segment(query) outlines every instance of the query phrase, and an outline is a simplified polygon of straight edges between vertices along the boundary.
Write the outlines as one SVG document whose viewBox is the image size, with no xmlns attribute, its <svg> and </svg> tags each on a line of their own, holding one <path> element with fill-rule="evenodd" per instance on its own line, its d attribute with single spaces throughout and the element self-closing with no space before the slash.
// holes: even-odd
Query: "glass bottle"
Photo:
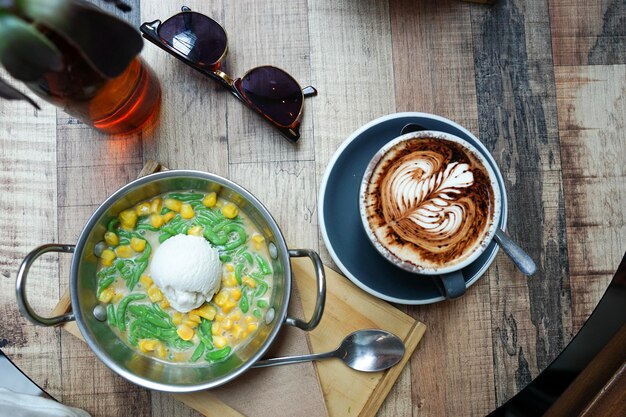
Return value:
<svg viewBox="0 0 626 417">
<path fill-rule="evenodd" d="M 30 89 L 43 99 L 61 108 L 67 113 L 107 134 L 128 134 L 148 129 L 155 124 L 160 110 L 161 92 L 157 78 L 146 62 L 137 55 L 120 75 L 112 79 L 106 78 L 94 68 L 73 45 L 51 30 L 39 27 L 39 30 L 62 52 L 63 68 L 59 71 L 49 71 L 36 81 L 27 84 Z"/>
</svg>

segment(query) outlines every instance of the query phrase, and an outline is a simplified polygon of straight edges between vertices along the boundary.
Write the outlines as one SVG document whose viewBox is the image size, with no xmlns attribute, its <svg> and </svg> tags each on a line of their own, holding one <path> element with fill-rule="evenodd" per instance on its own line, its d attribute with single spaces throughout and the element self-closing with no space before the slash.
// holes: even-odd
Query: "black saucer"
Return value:
<svg viewBox="0 0 626 417">
<path fill-rule="evenodd" d="M 496 175 L 500 188 L 502 206 L 500 228 L 505 229 L 507 217 L 507 201 L 503 178 L 494 160 L 484 145 L 471 133 L 459 125 L 445 118 L 425 113 L 397 113 L 374 120 L 353 133 L 339 148 L 331 160 L 322 181 L 319 198 L 319 221 L 324 241 L 335 263 L 350 280 L 365 291 L 384 300 L 404 304 L 427 304 L 445 300 L 434 279 L 427 276 L 416 276 L 393 265 L 381 256 L 372 245 L 366 235 L 361 222 L 358 203 L 358 195 L 364 171 L 374 154 L 385 144 L 400 135 L 402 128 L 408 124 L 417 124 L 427 129 L 451 133 L 473 144 L 488 160 Z M 494 260 L 500 246 L 492 241 L 480 257 L 462 270 L 468 288 L 479 279 Z"/>
</svg>

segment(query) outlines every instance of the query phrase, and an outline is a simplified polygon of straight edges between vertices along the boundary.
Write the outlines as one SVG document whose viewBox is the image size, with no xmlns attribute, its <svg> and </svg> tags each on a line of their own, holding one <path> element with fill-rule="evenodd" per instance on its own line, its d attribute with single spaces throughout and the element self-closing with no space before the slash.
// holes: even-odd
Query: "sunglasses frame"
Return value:
<svg viewBox="0 0 626 417">
<path fill-rule="evenodd" d="M 237 78 L 233 78 L 224 72 L 220 70 L 222 61 L 228 52 L 228 37 L 226 37 L 226 45 L 224 51 L 218 60 L 214 64 L 209 67 L 200 64 L 190 59 L 182 53 L 165 42 L 159 35 L 159 29 L 162 24 L 161 20 L 155 20 L 151 22 L 145 22 L 141 24 L 140 29 L 144 38 L 197 71 L 210 78 L 216 81 L 230 92 L 240 101 L 253 110 L 271 124 L 287 139 L 293 143 L 297 142 L 300 137 L 300 131 L 301 118 L 304 107 L 304 99 L 310 97 L 317 95 L 317 91 L 314 87 L 310 86 L 303 88 L 300 85 L 289 73 L 275 66 L 267 65 L 255 67 L 249 70 L 241 77 Z M 298 114 L 293 123 L 289 125 L 282 125 L 273 120 L 244 95 L 240 89 L 239 84 L 246 75 L 259 68 L 269 68 L 277 69 L 290 77 L 298 86 L 302 96 L 302 104 Z M 186 6 L 182 6 L 181 12 L 168 18 L 166 21 L 180 14 L 191 12 L 193 11 Z M 193 12 L 204 16 L 213 21 L 221 27 L 222 26 L 209 17 L 197 12 Z"/>
</svg>

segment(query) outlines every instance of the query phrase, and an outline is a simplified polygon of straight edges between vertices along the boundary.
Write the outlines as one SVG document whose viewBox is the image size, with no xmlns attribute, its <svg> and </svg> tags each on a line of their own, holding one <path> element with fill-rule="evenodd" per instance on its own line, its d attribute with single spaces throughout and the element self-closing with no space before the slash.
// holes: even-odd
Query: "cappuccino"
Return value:
<svg viewBox="0 0 626 417">
<path fill-rule="evenodd" d="M 444 136 L 438 137 L 434 131 L 432 136 L 412 137 L 402 140 L 385 149 L 377 162 L 373 160 L 369 168 L 370 176 L 363 181 L 360 204 L 365 227 L 378 250 L 388 259 L 406 269 L 416 272 L 432 273 L 461 264 L 477 253 L 491 239 L 490 232 L 494 227 L 496 205 L 494 199 L 494 180 L 483 158 L 462 140 L 452 140 Z"/>
</svg>

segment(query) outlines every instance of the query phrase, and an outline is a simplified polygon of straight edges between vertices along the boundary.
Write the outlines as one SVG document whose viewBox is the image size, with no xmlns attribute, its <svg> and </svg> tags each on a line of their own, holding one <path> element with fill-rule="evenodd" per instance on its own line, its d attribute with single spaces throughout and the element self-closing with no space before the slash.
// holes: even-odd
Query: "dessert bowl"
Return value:
<svg viewBox="0 0 626 417">
<path fill-rule="evenodd" d="M 322 317 L 325 301 L 325 279 L 323 265 L 317 253 L 307 249 L 288 249 L 284 238 L 277 224 L 269 212 L 256 197 L 242 187 L 218 175 L 198 171 L 172 170 L 157 173 L 135 180 L 121 188 L 103 202 L 91 216 L 82 230 L 76 244 L 49 244 L 38 247 L 27 255 L 21 265 L 17 275 L 16 290 L 17 302 L 22 314 L 36 325 L 52 326 L 75 320 L 85 341 L 103 363 L 121 376 L 132 382 L 150 389 L 171 392 L 189 392 L 213 388 L 226 383 L 240 376 L 264 355 L 275 340 L 284 323 L 308 331 L 316 327 Z M 146 199 L 164 193 L 191 189 L 206 192 L 215 192 L 220 196 L 237 204 L 256 225 L 268 244 L 273 275 L 273 286 L 269 300 L 269 309 L 260 322 L 258 332 L 246 345 L 239 348 L 225 360 L 213 363 L 175 363 L 163 361 L 143 354 L 122 341 L 107 324 L 106 311 L 99 302 L 96 294 L 98 258 L 95 251 L 107 228 L 108 223 L 126 209 Z M 60 316 L 49 318 L 39 316 L 28 303 L 26 295 L 26 279 L 31 265 L 37 258 L 47 252 L 59 252 L 72 253 L 69 288 L 71 299 L 72 311 Z M 292 281 L 290 257 L 309 257 L 315 266 L 317 282 L 317 301 L 310 320 L 306 321 L 288 316 Z"/>
</svg>

